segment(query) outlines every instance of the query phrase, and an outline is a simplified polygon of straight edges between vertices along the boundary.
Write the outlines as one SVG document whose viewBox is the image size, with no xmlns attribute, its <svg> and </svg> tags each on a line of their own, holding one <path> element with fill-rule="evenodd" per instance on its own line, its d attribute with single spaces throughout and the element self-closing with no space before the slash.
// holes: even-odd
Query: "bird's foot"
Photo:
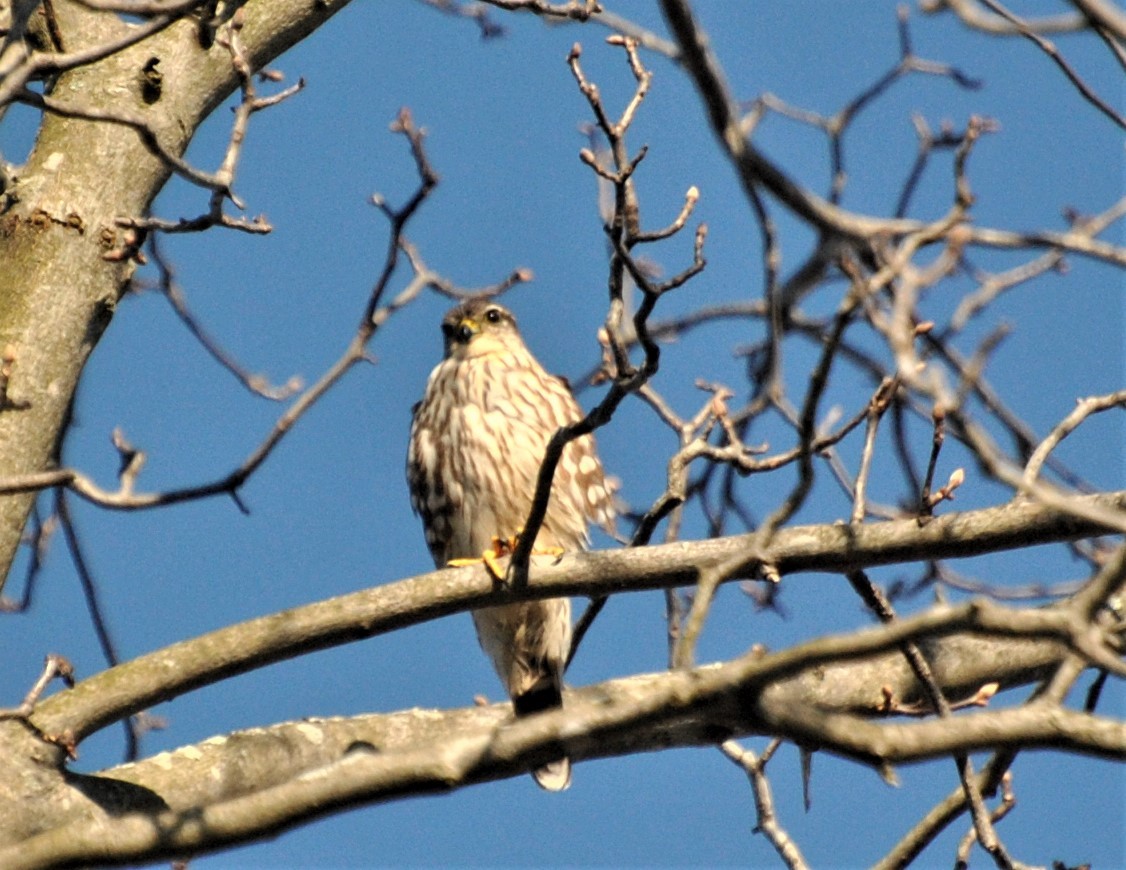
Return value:
<svg viewBox="0 0 1126 870">
<path fill-rule="evenodd" d="M 558 560 L 565 552 L 564 548 L 556 546 L 550 546 L 546 547 L 536 547 L 532 549 L 530 555 L 539 556 L 550 556 Z M 520 529 L 507 543 L 511 551 L 515 550 L 518 543 L 523 534 L 523 529 Z"/>
<path fill-rule="evenodd" d="M 506 571 L 499 560 L 512 555 L 518 544 L 520 532 L 508 538 L 497 536 L 492 537 L 490 547 L 486 548 L 478 557 L 457 558 L 449 560 L 447 564 L 451 567 L 460 567 L 480 564 L 484 564 L 489 573 L 498 581 L 505 582 L 506 578 Z M 544 555 L 560 558 L 566 551 L 560 547 L 533 548 L 531 555 Z"/>
<path fill-rule="evenodd" d="M 483 564 L 491 575 L 497 580 L 503 582 L 505 578 L 505 571 L 498 560 L 510 556 L 515 548 L 517 537 L 503 538 L 493 535 L 491 542 L 491 546 L 487 548 L 477 557 L 456 558 L 449 560 L 447 564 L 451 567 L 460 567 Z"/>
</svg>

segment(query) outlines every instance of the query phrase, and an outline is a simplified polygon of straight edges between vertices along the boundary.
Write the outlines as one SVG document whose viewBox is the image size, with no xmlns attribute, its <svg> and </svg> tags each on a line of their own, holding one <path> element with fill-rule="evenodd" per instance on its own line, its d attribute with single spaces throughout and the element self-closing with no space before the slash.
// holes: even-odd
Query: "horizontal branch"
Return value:
<svg viewBox="0 0 1126 870">
<path fill-rule="evenodd" d="M 1126 759 L 1126 724 L 1051 705 L 1030 705 L 1018 708 L 976 713 L 949 719 L 933 719 L 912 723 L 879 723 L 858 721 L 856 717 L 828 714 L 815 710 L 798 711 L 787 705 L 784 713 L 770 718 L 774 729 L 798 736 L 815 735 L 837 753 L 888 763 L 915 762 L 953 754 L 1004 748 L 1058 748 L 1110 759 Z"/>
<path fill-rule="evenodd" d="M 1126 248 L 1094 237 L 1088 232 L 1077 230 L 1061 232 L 1048 230 L 1021 232 L 983 227 L 969 227 L 965 233 L 967 244 L 1006 249 L 1050 249 L 1078 254 L 1118 266 L 1126 266 Z"/>
<path fill-rule="evenodd" d="M 341 758 L 350 746 L 365 742 L 385 753 L 423 744 L 442 745 L 454 735 L 499 728 L 512 719 L 509 703 L 454 709 L 416 709 L 351 717 L 311 718 L 251 729 L 215 738 L 159 756 L 101 771 L 99 776 L 132 783 L 161 794 L 172 809 L 179 810 L 245 794 L 250 789 L 268 788 Z M 871 653 L 867 658 L 812 665 L 780 681 L 781 691 L 795 705 L 853 717 L 885 718 L 889 696 L 901 707 L 919 702 L 923 694 L 900 651 Z M 1067 655 L 1066 644 L 1019 638 L 985 638 L 962 632 L 933 641 L 928 648 L 946 694 L 956 699 L 975 693 L 983 684 L 995 681 L 1006 687 L 1025 684 L 1051 673 Z M 716 735 L 707 715 L 678 722 L 662 724 L 658 741 L 654 730 L 642 728 L 620 735 L 614 743 L 586 747 L 584 759 L 655 749 L 670 745 L 713 744 Z M 638 700 L 668 677 L 668 673 L 638 675 L 565 691 L 564 709 L 570 714 L 586 704 L 602 704 L 609 698 Z M 782 660 L 760 662 L 760 673 L 772 675 L 792 669 L 798 661 L 822 662 L 820 641 L 814 641 Z M 740 733 L 762 730 L 762 722 L 745 719 Z M 720 666 L 707 664 L 695 670 L 707 675 Z M 870 650 L 867 637 L 859 642 Z"/>
<path fill-rule="evenodd" d="M 461 611 L 518 600 L 573 595 L 590 596 L 693 585 L 701 574 L 725 565 L 726 580 L 756 576 L 764 563 L 782 575 L 808 571 L 837 573 L 879 565 L 971 556 L 1093 536 L 1106 530 L 1100 523 L 1027 500 L 986 509 L 945 515 L 920 526 L 916 520 L 897 520 L 851 527 L 840 524 L 794 527 L 778 531 L 766 552 L 756 552 L 754 534 L 639 548 L 567 555 L 552 566 L 535 566 L 525 588 L 499 588 L 483 566 L 441 570 L 258 618 L 169 646 L 89 678 L 41 703 L 32 718 L 45 734 L 71 733 L 76 741 L 131 714 L 207 684 L 304 653 L 358 640 Z M 1073 498 L 1072 502 L 1090 512 L 1119 513 L 1126 509 L 1126 491 Z"/>
<path fill-rule="evenodd" d="M 0 857 L 5 866 L 37 866 L 85 860 L 118 863 L 194 853 L 279 832 L 346 807 L 444 791 L 522 773 L 563 751 L 575 761 L 681 746 L 712 745 L 737 734 L 778 733 L 781 719 L 795 720 L 797 733 L 818 735 L 818 745 L 880 767 L 993 746 L 1054 747 L 1095 756 L 1121 758 L 1126 754 L 1126 725 L 1044 704 L 913 723 L 877 723 L 826 710 L 809 691 L 841 682 L 842 670 L 827 678 L 823 668 L 880 667 L 880 681 L 861 670 L 847 681 L 877 695 L 901 659 L 898 646 L 959 630 L 941 641 L 964 646 L 981 674 L 998 672 L 998 661 L 974 634 L 1004 628 L 1015 633 L 1041 613 L 1015 611 L 987 603 L 971 602 L 955 607 L 939 606 L 917 616 L 852 634 L 818 639 L 775 654 L 752 652 L 726 664 L 614 680 L 568 693 L 563 710 L 515 720 L 507 704 L 448 711 L 412 710 L 392 714 L 302 721 L 215 738 L 149 760 L 112 769 L 76 785 L 105 812 L 93 821 L 86 816 L 30 838 Z M 1049 649 L 1058 662 L 1066 653 L 1058 644 L 1020 641 L 1033 656 Z M 1062 609 L 1049 617 L 1062 625 L 1070 617 Z"/>
</svg>

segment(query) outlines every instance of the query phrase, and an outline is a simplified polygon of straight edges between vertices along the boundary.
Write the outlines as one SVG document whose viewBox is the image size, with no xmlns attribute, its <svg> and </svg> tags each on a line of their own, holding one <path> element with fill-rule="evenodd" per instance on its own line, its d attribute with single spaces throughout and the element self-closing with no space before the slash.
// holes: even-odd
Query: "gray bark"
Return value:
<svg viewBox="0 0 1126 870">
<path fill-rule="evenodd" d="M 83 365 L 108 325 L 132 272 L 132 263 L 108 261 L 103 255 L 122 246 L 125 236 L 115 219 L 145 215 L 171 170 L 129 125 L 47 114 L 26 164 L 18 169 L 0 205 L 0 348 L 10 347 L 15 354 L 8 406 L 0 409 L 0 478 L 40 471 L 54 466 Z M 216 43 L 203 49 L 196 20 L 189 18 L 101 61 L 62 73 L 51 91 L 51 99 L 66 106 L 142 119 L 168 153 L 181 156 L 201 122 L 239 85 L 229 51 Z M 245 4 L 241 41 L 253 69 L 259 68 L 302 39 L 345 5 L 348 1 L 254 0 Z M 71 52 L 118 39 L 126 27 L 114 14 L 92 12 L 65 0 L 53 4 L 66 51 Z M 0 496 L 0 585 L 10 570 L 35 493 Z M 143 68 L 155 58 L 163 79 L 158 100 L 147 102 L 142 92 Z"/>
</svg>

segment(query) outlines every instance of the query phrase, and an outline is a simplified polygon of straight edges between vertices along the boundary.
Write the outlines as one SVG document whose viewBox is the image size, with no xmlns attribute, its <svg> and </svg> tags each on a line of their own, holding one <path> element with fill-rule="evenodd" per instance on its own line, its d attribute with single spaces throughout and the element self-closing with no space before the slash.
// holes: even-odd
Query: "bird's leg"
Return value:
<svg viewBox="0 0 1126 870">
<path fill-rule="evenodd" d="M 492 540 L 492 546 L 484 551 L 481 558 L 490 574 L 499 581 L 503 582 L 505 578 L 505 570 L 497 560 L 506 556 L 510 556 L 512 551 L 507 540 L 493 535 Z"/>
<path fill-rule="evenodd" d="M 535 556 L 551 556 L 557 561 L 565 552 L 564 548 L 557 546 L 547 546 L 543 547 L 535 547 L 531 550 L 530 555 Z M 524 530 L 520 529 L 508 542 L 510 547 L 514 551 L 522 535 Z"/>
<path fill-rule="evenodd" d="M 506 573 L 498 560 L 512 555 L 515 550 L 522 530 L 514 535 L 506 538 L 494 535 L 491 540 L 491 546 L 485 549 L 479 557 L 457 558 L 449 560 L 447 564 L 451 567 L 460 567 L 474 565 L 483 563 L 488 571 L 496 580 L 504 582 L 506 578 Z M 546 547 L 532 549 L 532 555 L 545 555 L 557 558 L 561 557 L 565 551 L 562 547 Z"/>
<path fill-rule="evenodd" d="M 491 540 L 491 546 L 485 549 L 479 557 L 457 558 L 449 560 L 447 564 L 451 567 L 460 567 L 479 564 L 483 564 L 491 575 L 497 580 L 503 582 L 505 578 L 505 571 L 498 560 L 503 557 L 511 555 L 515 545 L 515 537 L 509 539 L 493 536 Z"/>
<path fill-rule="evenodd" d="M 556 546 L 549 546 L 547 547 L 534 547 L 531 551 L 530 555 L 546 556 L 551 556 L 557 559 L 562 556 L 565 552 L 564 548 Z M 521 537 L 525 531 L 521 528 L 510 538 L 503 543 L 508 549 L 509 553 L 514 552 Z"/>
</svg>

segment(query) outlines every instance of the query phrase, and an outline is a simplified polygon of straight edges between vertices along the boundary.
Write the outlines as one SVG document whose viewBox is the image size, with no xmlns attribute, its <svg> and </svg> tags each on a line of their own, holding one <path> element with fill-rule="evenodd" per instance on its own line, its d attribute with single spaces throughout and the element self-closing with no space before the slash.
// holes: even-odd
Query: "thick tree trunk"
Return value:
<svg viewBox="0 0 1126 870">
<path fill-rule="evenodd" d="M 115 223 L 119 217 L 144 215 L 170 174 L 170 167 L 147 146 L 138 131 L 127 124 L 48 115 L 44 119 L 31 154 L 0 201 L 0 348 L 14 356 L 7 403 L 0 408 L 0 477 L 41 471 L 54 465 L 81 370 L 107 325 L 133 270 L 133 264 L 106 259 L 106 254 L 122 247 L 126 233 Z M 50 90 L 49 99 L 63 107 L 142 120 L 168 153 L 182 155 L 200 122 L 238 86 L 229 50 L 214 41 L 204 49 L 196 19 L 187 19 L 103 60 L 62 74 Z M 311 32 L 347 1 L 264 0 L 245 4 L 241 41 L 252 69 L 259 68 Z M 76 4 L 56 1 L 54 8 L 65 53 L 119 39 L 130 27 L 111 14 L 91 12 Z M 35 494 L 0 496 L 0 588 L 14 558 Z M 160 89 L 144 88 L 146 66 L 161 73 Z"/>
</svg>

